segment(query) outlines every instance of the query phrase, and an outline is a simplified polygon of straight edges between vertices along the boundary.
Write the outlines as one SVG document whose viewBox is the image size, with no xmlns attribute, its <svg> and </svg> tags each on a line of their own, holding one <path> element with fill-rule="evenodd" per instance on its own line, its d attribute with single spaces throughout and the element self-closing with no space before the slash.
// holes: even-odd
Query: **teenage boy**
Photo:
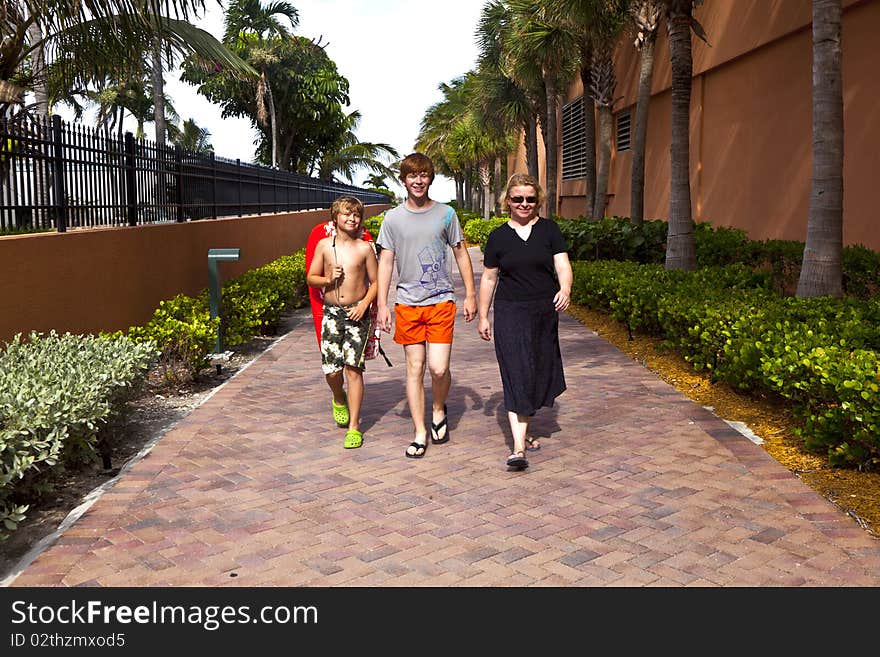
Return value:
<svg viewBox="0 0 880 657">
<path fill-rule="evenodd" d="M 333 393 L 332 406 L 333 418 L 337 425 L 347 429 L 344 448 L 356 448 L 362 446 L 363 436 L 359 429 L 359 415 L 364 394 L 365 349 L 372 330 L 369 308 L 377 294 L 378 265 L 372 245 L 362 239 L 364 207 L 356 197 L 344 196 L 334 201 L 331 207 L 331 216 L 336 228 L 335 234 L 321 239 L 318 243 L 308 270 L 307 281 L 309 286 L 323 289 L 323 312 L 321 330 L 322 371 Z M 343 386 L 343 371 L 347 390 Z"/>
<path fill-rule="evenodd" d="M 404 346 L 406 365 L 406 394 L 414 429 L 414 439 L 404 454 L 410 458 L 422 458 L 426 453 L 428 436 L 425 420 L 425 400 L 424 377 L 426 365 L 431 377 L 433 399 L 431 429 L 431 443 L 440 444 L 449 441 L 446 401 L 451 386 L 450 359 L 456 306 L 454 290 L 448 267 L 448 253 L 451 248 L 465 287 L 464 318 L 468 323 L 476 316 L 476 297 L 472 265 L 465 245 L 459 220 L 453 208 L 429 198 L 428 192 L 435 175 L 433 163 L 425 154 L 413 153 L 404 158 L 400 165 L 399 177 L 407 191 L 406 201 L 385 213 L 377 241 L 381 249 L 379 257 L 377 306 L 379 328 L 390 333 L 392 323 L 388 300 L 392 272 L 396 262 L 398 277 L 394 315 L 394 341 Z"/>
</svg>

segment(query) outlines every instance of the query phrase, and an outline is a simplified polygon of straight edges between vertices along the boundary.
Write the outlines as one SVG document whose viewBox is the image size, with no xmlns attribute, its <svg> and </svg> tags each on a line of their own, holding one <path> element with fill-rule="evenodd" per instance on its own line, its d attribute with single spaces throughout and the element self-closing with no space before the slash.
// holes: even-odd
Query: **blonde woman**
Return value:
<svg viewBox="0 0 880 657">
<path fill-rule="evenodd" d="M 508 182 L 504 198 L 510 213 L 510 221 L 489 233 L 484 252 L 484 267 L 479 289 L 478 315 L 480 336 L 487 341 L 494 339 L 508 417 L 513 438 L 513 451 L 505 462 L 511 468 L 522 470 L 528 467 L 526 449 L 536 450 L 539 445 L 528 437 L 529 422 L 539 408 L 552 406 L 555 400 L 566 388 L 558 336 L 558 314 L 568 308 L 573 277 L 565 241 L 555 221 L 538 216 L 538 211 L 544 199 L 543 191 L 535 179 L 525 174 L 513 174 Z M 494 305 L 494 322 L 489 321 L 489 305 Z"/>
</svg>

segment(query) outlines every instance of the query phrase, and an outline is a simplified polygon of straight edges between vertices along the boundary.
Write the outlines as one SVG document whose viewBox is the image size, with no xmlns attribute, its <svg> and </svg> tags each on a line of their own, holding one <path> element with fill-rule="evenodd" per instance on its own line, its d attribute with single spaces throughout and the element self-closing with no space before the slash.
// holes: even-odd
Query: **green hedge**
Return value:
<svg viewBox="0 0 880 657">
<path fill-rule="evenodd" d="M 692 272 L 666 271 L 658 265 L 641 265 L 631 262 L 573 262 L 574 278 L 572 302 L 609 312 L 629 327 L 662 337 L 698 370 L 708 370 L 713 378 L 754 394 L 775 395 L 789 401 L 801 423 L 798 432 L 809 450 L 824 450 L 832 464 L 874 469 L 880 466 L 880 320 L 880 300 L 782 297 L 770 287 L 770 273 L 750 269 L 742 264 L 706 268 Z"/>
<path fill-rule="evenodd" d="M 131 327 L 127 334 L 136 342 L 151 341 L 158 345 L 160 352 L 159 362 L 168 381 L 175 381 L 178 377 L 177 371 L 181 366 L 189 377 L 194 377 L 209 365 L 209 358 L 216 344 L 218 332 L 223 331 L 223 346 L 237 346 L 245 343 L 257 335 L 274 333 L 282 315 L 287 310 L 304 306 L 308 301 L 305 266 L 305 251 L 302 249 L 294 255 L 285 256 L 224 283 L 221 289 L 221 319 L 210 317 L 208 290 L 204 290 L 196 297 L 181 295 L 162 302 L 149 322 L 144 327 Z"/>
<path fill-rule="evenodd" d="M 694 225 L 694 239 L 698 267 L 721 266 L 739 263 L 754 269 L 768 273 L 770 286 L 782 295 L 792 295 L 796 289 L 804 248 L 804 242 L 785 240 L 750 240 L 744 230 L 726 227 L 713 227 L 708 221 Z M 569 246 L 569 254 L 572 260 L 623 260 L 649 264 L 661 264 L 665 263 L 667 224 L 664 220 L 649 220 L 636 227 L 626 217 L 612 217 L 597 221 L 584 218 L 566 219 L 555 217 Z M 880 290 L 880 254 L 861 245 L 850 245 L 843 248 L 842 256 L 843 286 L 846 295 L 867 300 Z"/>
</svg>

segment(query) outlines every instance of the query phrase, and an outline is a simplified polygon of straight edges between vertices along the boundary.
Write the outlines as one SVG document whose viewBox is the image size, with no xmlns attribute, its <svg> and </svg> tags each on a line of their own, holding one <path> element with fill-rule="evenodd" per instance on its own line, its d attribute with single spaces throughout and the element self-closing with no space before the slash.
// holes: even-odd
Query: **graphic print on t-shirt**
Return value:
<svg viewBox="0 0 880 657">
<path fill-rule="evenodd" d="M 446 261 L 446 243 L 442 240 L 435 240 L 433 243 L 425 247 L 419 254 L 419 260 L 422 270 L 422 274 L 419 282 L 423 288 L 430 290 L 436 289 L 441 272 L 445 271 Z"/>
</svg>

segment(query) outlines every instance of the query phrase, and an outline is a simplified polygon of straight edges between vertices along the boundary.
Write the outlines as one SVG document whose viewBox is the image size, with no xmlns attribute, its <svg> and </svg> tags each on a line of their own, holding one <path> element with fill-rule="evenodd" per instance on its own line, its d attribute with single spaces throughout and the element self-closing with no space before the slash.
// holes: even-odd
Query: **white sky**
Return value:
<svg viewBox="0 0 880 657">
<path fill-rule="evenodd" d="M 320 38 L 338 70 L 350 83 L 350 104 L 344 111 L 360 110 L 362 118 L 356 135 L 363 141 L 388 143 L 404 155 L 413 151 L 422 118 L 428 107 L 443 99 L 438 86 L 474 69 L 477 53 L 474 34 L 484 0 L 447 0 L 437 3 L 406 0 L 290 0 L 299 13 L 299 24 L 293 33 L 309 38 Z M 254 152 L 254 137 L 248 121 L 243 119 L 220 119 L 220 109 L 195 92 L 195 87 L 179 81 L 179 73 L 173 72 L 166 75 L 166 90 L 182 120 L 194 118 L 198 125 L 211 131 L 211 141 L 218 156 L 251 162 Z M 215 0 L 206 0 L 207 14 L 196 24 L 220 39 L 223 31 L 223 10 Z M 438 175 L 431 189 L 431 197 L 440 202 L 454 199 L 454 183 Z M 352 181 L 359 186 L 363 184 L 366 173 Z M 391 189 L 402 196 L 403 188 L 398 186 Z"/>
</svg>

